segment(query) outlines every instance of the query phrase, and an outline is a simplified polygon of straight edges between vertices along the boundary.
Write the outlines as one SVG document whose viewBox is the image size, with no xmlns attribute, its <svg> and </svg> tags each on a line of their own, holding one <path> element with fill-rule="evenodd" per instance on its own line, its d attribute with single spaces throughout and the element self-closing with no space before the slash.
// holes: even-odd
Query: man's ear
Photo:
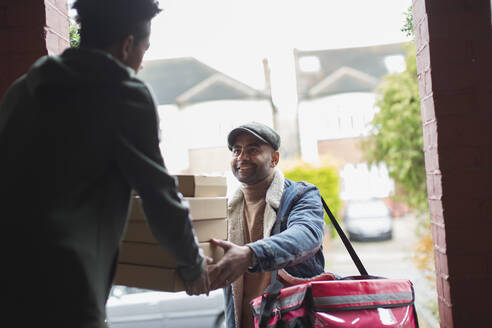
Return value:
<svg viewBox="0 0 492 328">
<path fill-rule="evenodd" d="M 279 153 L 278 151 L 274 151 L 272 154 L 271 166 L 272 168 L 277 166 L 277 165 L 279 161 Z"/>
<path fill-rule="evenodd" d="M 124 64 L 127 61 L 133 48 L 134 44 L 134 36 L 132 35 L 127 35 L 123 40 L 120 45 L 120 48 L 121 60 Z"/>
</svg>

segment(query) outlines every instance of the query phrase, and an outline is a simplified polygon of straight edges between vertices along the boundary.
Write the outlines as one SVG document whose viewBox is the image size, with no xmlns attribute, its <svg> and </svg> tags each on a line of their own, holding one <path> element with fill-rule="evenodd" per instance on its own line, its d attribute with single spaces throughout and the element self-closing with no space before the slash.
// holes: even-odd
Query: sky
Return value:
<svg viewBox="0 0 492 328">
<path fill-rule="evenodd" d="M 263 89 L 265 80 L 262 59 L 267 58 L 271 67 L 272 87 L 274 96 L 281 107 L 292 106 L 295 90 L 293 49 L 308 50 L 341 48 L 401 42 L 410 40 L 401 31 L 405 21 L 404 13 L 411 4 L 411 0 L 242 0 L 168 0 L 159 2 L 164 11 L 155 18 L 152 23 L 151 46 L 143 60 L 180 57 L 194 57 L 236 79 L 258 89 Z"/>
<path fill-rule="evenodd" d="M 272 93 L 277 105 L 281 108 L 292 108 L 296 102 L 293 49 L 308 50 L 354 47 L 408 41 L 401 29 L 405 21 L 404 13 L 411 4 L 411 0 L 160 0 L 160 7 L 164 9 L 152 22 L 151 46 L 143 60 L 183 57 L 194 57 L 208 65 L 240 81 L 258 89 L 264 89 L 265 81 L 262 60 L 267 57 L 271 69 Z"/>
</svg>

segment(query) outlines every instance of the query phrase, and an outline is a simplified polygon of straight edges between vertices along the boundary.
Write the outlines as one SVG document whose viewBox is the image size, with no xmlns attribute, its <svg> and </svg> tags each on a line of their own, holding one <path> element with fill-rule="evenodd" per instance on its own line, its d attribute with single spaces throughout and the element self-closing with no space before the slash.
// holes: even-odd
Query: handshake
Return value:
<svg viewBox="0 0 492 328">
<path fill-rule="evenodd" d="M 186 291 L 188 295 L 197 295 L 205 293 L 208 295 L 209 291 L 225 287 L 230 284 L 246 272 L 251 265 L 252 261 L 252 251 L 250 247 L 246 246 L 239 246 L 227 241 L 215 239 L 211 239 L 211 243 L 216 245 L 224 250 L 224 255 L 217 264 L 212 264 L 212 259 L 206 256 L 206 266 L 200 277 L 193 281 L 185 281 Z"/>
</svg>

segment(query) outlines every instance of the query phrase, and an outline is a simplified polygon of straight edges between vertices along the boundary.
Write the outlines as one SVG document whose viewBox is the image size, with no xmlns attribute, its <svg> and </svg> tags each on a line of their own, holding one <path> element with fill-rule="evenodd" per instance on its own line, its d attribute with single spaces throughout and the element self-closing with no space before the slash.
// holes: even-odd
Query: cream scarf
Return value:
<svg viewBox="0 0 492 328">
<path fill-rule="evenodd" d="M 271 184 L 266 193 L 266 203 L 264 215 L 263 230 L 263 238 L 269 237 L 276 220 L 276 211 L 279 207 L 284 188 L 284 175 L 277 167 L 274 172 L 274 176 Z M 238 188 L 230 199 L 228 207 L 228 240 L 233 243 L 239 245 L 244 245 L 244 228 L 243 219 L 244 195 L 240 187 Z M 232 283 L 232 292 L 235 311 L 235 318 L 236 326 L 239 328 L 242 310 L 243 288 L 243 276 L 242 276 Z"/>
</svg>

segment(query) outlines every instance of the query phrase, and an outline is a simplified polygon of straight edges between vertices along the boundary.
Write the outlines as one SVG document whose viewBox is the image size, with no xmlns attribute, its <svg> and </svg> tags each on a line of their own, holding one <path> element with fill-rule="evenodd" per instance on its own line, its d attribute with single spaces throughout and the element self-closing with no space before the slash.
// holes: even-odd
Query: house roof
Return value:
<svg viewBox="0 0 492 328">
<path fill-rule="evenodd" d="M 267 99 L 268 95 L 264 92 L 253 88 L 228 76 L 221 72 L 191 57 L 144 61 L 144 67 L 139 73 L 139 78 L 148 83 L 153 90 L 159 105 L 172 104 L 183 106 L 194 103 L 214 100 L 237 99 Z"/>
<path fill-rule="evenodd" d="M 396 56 L 400 55 L 406 57 L 406 52 L 403 43 L 353 48 L 308 51 L 294 50 L 296 69 L 297 87 L 298 99 L 300 100 L 317 98 L 345 92 L 372 92 L 379 84 L 382 77 L 390 72 L 385 63 L 385 59 L 390 56 Z M 319 69 L 307 71 L 302 71 L 300 61 L 306 57 L 314 57 L 319 63 Z"/>
</svg>

